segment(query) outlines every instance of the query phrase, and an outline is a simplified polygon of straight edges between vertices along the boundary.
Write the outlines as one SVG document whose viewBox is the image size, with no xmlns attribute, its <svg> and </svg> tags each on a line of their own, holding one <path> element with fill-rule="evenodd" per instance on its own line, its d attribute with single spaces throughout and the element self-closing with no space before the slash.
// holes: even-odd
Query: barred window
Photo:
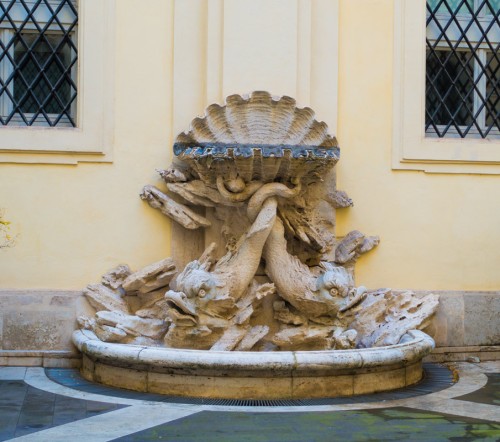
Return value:
<svg viewBox="0 0 500 442">
<path fill-rule="evenodd" d="M 0 0 L 0 125 L 76 127 L 77 70 L 77 27 L 78 17 L 76 0 Z"/>
<path fill-rule="evenodd" d="M 427 0 L 427 45 L 426 68 L 426 109 L 425 128 L 427 136 L 448 137 L 499 138 L 500 131 L 500 0 Z"/>
</svg>

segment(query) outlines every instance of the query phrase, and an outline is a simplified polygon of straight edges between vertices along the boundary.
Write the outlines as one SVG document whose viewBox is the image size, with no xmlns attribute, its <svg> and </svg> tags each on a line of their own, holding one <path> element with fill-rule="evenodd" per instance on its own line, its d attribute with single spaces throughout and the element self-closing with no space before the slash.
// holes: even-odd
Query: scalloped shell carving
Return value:
<svg viewBox="0 0 500 442">
<path fill-rule="evenodd" d="M 301 176 L 304 181 L 312 182 L 321 179 L 327 168 L 333 167 L 340 157 L 336 138 L 328 134 L 327 124 L 315 120 L 313 110 L 307 107 L 298 108 L 294 99 L 287 96 L 273 98 L 269 92 L 257 91 L 246 97 L 232 95 L 227 98 L 224 107 L 214 103 L 208 107 L 204 117 L 199 117 L 192 120 L 190 131 L 179 134 L 174 145 L 174 151 L 178 158 L 188 163 L 191 168 L 204 182 L 213 184 L 216 176 L 221 175 L 226 180 L 231 180 L 238 176 L 246 182 L 257 180 L 267 182 L 279 180 L 288 181 Z"/>
<path fill-rule="evenodd" d="M 214 103 L 208 107 L 204 117 L 198 117 L 193 120 L 189 132 L 180 133 L 175 143 L 196 144 L 216 143 L 231 144 L 264 145 L 309 146 L 328 148 L 338 147 L 337 140 L 328 133 L 328 127 L 326 123 L 317 121 L 313 110 L 307 107 L 298 108 L 294 99 L 285 95 L 275 100 L 270 93 L 262 91 L 255 91 L 247 98 L 237 95 L 227 96 L 225 107 Z"/>
</svg>

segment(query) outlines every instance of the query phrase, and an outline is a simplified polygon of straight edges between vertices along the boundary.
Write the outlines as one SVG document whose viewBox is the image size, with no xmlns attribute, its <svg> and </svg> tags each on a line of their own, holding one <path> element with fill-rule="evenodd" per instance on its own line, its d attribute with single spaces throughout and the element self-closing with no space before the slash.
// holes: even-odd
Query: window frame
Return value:
<svg viewBox="0 0 500 442">
<path fill-rule="evenodd" d="M 462 12 L 458 11 L 452 24 L 448 26 L 452 15 L 448 10 L 435 13 L 433 21 L 438 22 L 440 27 L 446 30 L 444 38 L 440 38 L 440 42 L 436 45 L 436 40 L 429 37 L 429 33 L 427 28 L 427 39 L 434 44 L 433 51 L 451 52 L 448 42 L 454 44 L 456 52 L 472 53 L 471 44 L 475 49 L 475 54 L 469 57 L 473 65 L 473 75 L 475 79 L 475 88 L 472 92 L 472 101 L 473 113 L 478 115 L 476 121 L 483 131 L 487 128 L 485 108 L 479 111 L 483 101 L 478 97 L 480 92 L 484 98 L 487 92 L 487 82 L 486 75 L 478 64 L 478 58 L 482 66 L 486 65 L 488 55 L 491 51 L 491 46 L 496 47 L 500 42 L 500 30 L 489 30 L 488 37 L 492 36 L 495 40 L 487 40 L 480 43 L 478 39 L 479 31 L 475 22 L 470 25 L 472 16 L 467 8 Z M 496 22 L 494 16 L 486 13 L 487 9 L 483 6 L 477 19 L 483 29 L 488 29 L 492 22 Z M 482 137 L 474 123 L 471 127 L 460 125 L 459 129 L 463 132 L 468 131 L 465 137 Z M 453 124 L 442 137 L 461 137 Z M 492 127 L 486 137 L 491 139 L 500 138 L 500 132 L 498 128 Z M 438 133 L 434 131 L 431 123 L 425 134 L 429 137 L 439 137 Z M 462 40 L 462 31 L 456 27 L 455 20 L 463 30 L 467 29 L 466 33 L 469 44 Z M 475 11 L 480 7 L 482 0 L 473 0 L 473 7 Z M 442 33 L 435 24 L 430 32 Z M 436 125 L 441 134 L 446 125 Z"/>
<path fill-rule="evenodd" d="M 22 116 L 19 113 L 14 114 L 8 123 L 1 126 L 28 126 L 24 121 L 23 116 L 31 123 L 30 126 L 39 126 L 43 127 L 52 126 L 47 121 L 44 114 L 52 120 L 60 119 L 55 126 L 60 127 L 73 127 L 77 125 L 76 114 L 78 96 L 72 101 L 69 110 L 70 118 L 74 123 L 73 125 L 67 115 L 52 113 L 46 111 L 39 114 L 35 121 L 31 122 L 34 113 L 26 112 L 22 111 Z M 41 4 L 36 10 L 36 15 L 37 25 L 29 22 L 23 27 L 22 33 L 37 36 L 41 34 L 38 31 L 38 26 L 45 28 L 49 19 L 53 15 L 45 4 Z M 20 5 L 15 4 L 10 10 L 9 15 L 18 28 L 23 23 L 29 13 Z M 72 25 L 75 20 L 71 13 L 66 12 L 69 6 L 64 6 L 57 16 L 58 22 L 66 28 Z M 5 93 L 0 98 L 0 113 L 4 119 L 8 117 L 12 111 L 12 102 Z M 4 79 L 9 77 L 14 72 L 14 66 L 5 56 L 0 62 L 0 71 Z M 11 41 L 14 33 L 12 27 L 5 26 L 0 29 L 0 37 L 6 42 Z M 58 25 L 51 24 L 44 33 L 46 36 L 62 34 Z M 73 81 L 78 81 L 78 55 L 75 55 L 76 61 L 71 70 L 71 76 Z M 78 48 L 78 23 L 70 34 L 73 44 Z M 7 88 L 12 95 L 16 96 L 16 78 L 10 82 Z M 15 60 L 16 46 L 14 43 L 9 50 L 10 57 Z M 47 1 L 53 9 L 57 11 L 58 1 L 52 0 Z M 25 4 L 34 3 L 33 0 L 25 0 Z M 72 0 L 72 2 L 78 9 L 77 0 Z M 68 21 L 67 14 L 71 17 Z"/>
<path fill-rule="evenodd" d="M 426 0 L 394 0 L 394 71 L 393 106 L 393 169 L 422 170 L 428 172 L 461 173 L 500 173 L 500 140 L 489 138 L 442 138 L 426 136 L 425 131 L 426 44 L 426 21 L 427 15 Z"/>
<path fill-rule="evenodd" d="M 112 161 L 113 119 L 114 38 L 115 0 L 78 0 L 79 19 L 77 33 L 78 49 L 77 82 L 78 92 L 76 108 L 76 127 L 22 126 L 0 126 L 0 162 L 30 163 L 75 164 L 81 161 L 104 162 Z"/>
</svg>

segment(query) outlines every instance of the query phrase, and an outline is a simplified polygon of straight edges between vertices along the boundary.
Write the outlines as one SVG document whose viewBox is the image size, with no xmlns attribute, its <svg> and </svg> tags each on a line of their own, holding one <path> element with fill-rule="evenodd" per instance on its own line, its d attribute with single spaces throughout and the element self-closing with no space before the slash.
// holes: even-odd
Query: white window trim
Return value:
<svg viewBox="0 0 500 442">
<path fill-rule="evenodd" d="M 60 127 L 18 126 L 0 126 L 0 162 L 74 164 L 81 161 L 104 162 L 112 161 L 112 148 L 114 125 L 113 105 L 114 89 L 114 38 L 115 0 L 79 0 L 78 9 L 79 14 L 78 27 L 78 67 L 77 128 Z"/>
<path fill-rule="evenodd" d="M 393 106 L 393 169 L 422 170 L 428 172 L 461 173 L 489 173 L 500 174 L 500 140 L 469 138 L 462 139 L 452 138 L 433 138 L 425 135 L 425 96 L 426 30 L 426 0 L 394 0 L 394 75 Z"/>
</svg>

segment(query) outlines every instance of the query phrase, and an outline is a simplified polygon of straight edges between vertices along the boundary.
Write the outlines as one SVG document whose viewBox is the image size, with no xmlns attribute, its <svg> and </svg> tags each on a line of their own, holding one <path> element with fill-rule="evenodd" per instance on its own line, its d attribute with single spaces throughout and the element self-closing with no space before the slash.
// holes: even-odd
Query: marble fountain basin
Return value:
<svg viewBox="0 0 500 442">
<path fill-rule="evenodd" d="M 139 391 L 186 397 L 233 399 L 288 399 L 321 398 L 365 394 L 402 388 L 419 382 L 423 377 L 422 358 L 431 352 L 434 347 L 434 340 L 422 331 L 411 330 L 401 340 L 399 344 L 382 347 L 342 350 L 259 352 L 245 351 L 214 351 L 141 346 L 102 342 L 90 330 L 78 330 L 73 333 L 73 341 L 83 355 L 82 375 L 88 380 L 116 387 Z"/>
</svg>

